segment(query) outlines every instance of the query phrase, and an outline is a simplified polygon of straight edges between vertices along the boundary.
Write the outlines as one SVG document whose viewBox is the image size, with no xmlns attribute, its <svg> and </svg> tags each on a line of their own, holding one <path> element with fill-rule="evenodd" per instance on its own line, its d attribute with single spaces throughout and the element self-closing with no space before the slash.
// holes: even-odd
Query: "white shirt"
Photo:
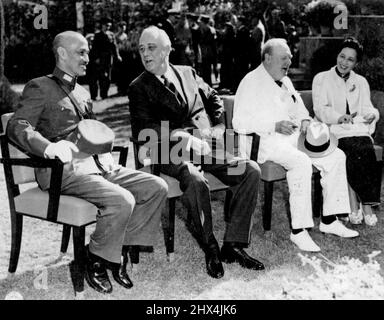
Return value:
<svg viewBox="0 0 384 320">
<path fill-rule="evenodd" d="M 255 70 L 248 73 L 240 83 L 235 96 L 233 120 L 232 123 L 235 130 L 240 133 L 252 133 L 254 132 L 260 136 L 260 141 L 258 157 L 258 162 L 262 163 L 266 161 L 270 152 L 274 152 L 270 145 L 271 139 L 285 141 L 293 138 L 293 136 L 288 136 L 275 132 L 275 123 L 284 120 L 292 121 L 300 126 L 302 120 L 307 119 L 311 119 L 307 110 L 299 94 L 294 88 L 290 79 L 286 76 L 281 79 L 283 84 L 281 88 L 266 70 L 262 62 Z M 244 151 L 240 150 L 244 156 Z M 293 94 L 295 101 L 292 97 Z"/>
</svg>

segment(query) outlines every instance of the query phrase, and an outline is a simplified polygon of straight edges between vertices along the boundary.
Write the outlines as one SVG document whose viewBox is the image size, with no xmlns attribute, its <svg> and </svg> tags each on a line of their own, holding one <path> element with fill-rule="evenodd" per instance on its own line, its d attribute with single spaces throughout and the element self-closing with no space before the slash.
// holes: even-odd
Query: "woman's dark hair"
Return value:
<svg viewBox="0 0 384 320">
<path fill-rule="evenodd" d="M 344 48 L 350 48 L 355 50 L 356 52 L 357 58 L 357 62 L 361 61 L 363 53 L 363 47 L 356 38 L 352 37 L 347 37 L 343 42 L 340 47 L 339 52 Z"/>
</svg>

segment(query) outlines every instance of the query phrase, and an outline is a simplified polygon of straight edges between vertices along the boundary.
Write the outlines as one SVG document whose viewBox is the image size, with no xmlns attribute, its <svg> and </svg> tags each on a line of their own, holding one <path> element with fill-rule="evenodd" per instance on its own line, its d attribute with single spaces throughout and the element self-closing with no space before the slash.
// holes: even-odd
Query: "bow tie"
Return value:
<svg viewBox="0 0 384 320">
<path fill-rule="evenodd" d="M 274 82 L 279 86 L 281 87 L 283 83 L 281 82 L 283 81 L 277 80 Z"/>
<path fill-rule="evenodd" d="M 275 82 L 277 85 L 281 87 L 283 85 L 282 81 L 278 80 L 275 81 Z M 292 93 L 291 98 L 294 100 L 292 101 L 296 103 L 296 98 Z"/>
</svg>

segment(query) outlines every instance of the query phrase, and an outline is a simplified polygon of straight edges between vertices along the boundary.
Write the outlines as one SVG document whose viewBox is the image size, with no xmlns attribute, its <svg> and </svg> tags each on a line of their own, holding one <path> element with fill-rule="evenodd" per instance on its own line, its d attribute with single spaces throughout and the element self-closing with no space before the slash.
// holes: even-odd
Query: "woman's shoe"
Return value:
<svg viewBox="0 0 384 320">
<path fill-rule="evenodd" d="M 351 224 L 361 224 L 363 220 L 363 214 L 361 209 L 358 209 L 357 212 L 351 212 L 349 215 L 349 220 Z"/>
<path fill-rule="evenodd" d="M 373 212 L 372 207 L 372 206 L 368 204 L 364 204 L 362 205 L 364 220 L 365 224 L 369 226 L 374 226 L 376 225 L 378 220 L 376 214 Z"/>
<path fill-rule="evenodd" d="M 370 226 L 374 226 L 376 225 L 378 220 L 376 214 L 366 214 L 368 215 L 364 215 L 364 221 L 366 225 Z"/>
</svg>

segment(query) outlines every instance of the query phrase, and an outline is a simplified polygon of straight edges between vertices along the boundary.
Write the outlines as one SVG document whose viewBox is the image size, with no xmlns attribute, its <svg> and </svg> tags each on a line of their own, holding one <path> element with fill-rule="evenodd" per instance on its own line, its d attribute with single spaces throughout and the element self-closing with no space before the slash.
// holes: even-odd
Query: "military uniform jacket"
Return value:
<svg viewBox="0 0 384 320">
<path fill-rule="evenodd" d="M 41 157 L 45 157 L 45 150 L 49 144 L 66 138 L 74 129 L 77 123 L 81 120 L 73 104 L 70 99 L 60 86 L 52 79 L 44 76 L 32 80 L 27 83 L 23 91 L 21 100 L 17 110 L 13 116 L 9 121 L 7 128 L 7 134 L 10 139 L 29 153 Z M 76 83 L 76 80 L 56 67 L 53 73 L 71 92 L 84 112 L 91 107 L 90 95 L 86 89 Z M 79 174 L 100 173 L 92 157 L 84 154 L 78 153 L 72 162 L 64 165 L 63 180 L 69 175 L 74 174 Z M 50 170 L 46 169 L 36 169 L 36 175 L 38 183 L 43 190 L 49 188 Z M 110 155 L 104 155 L 99 158 L 107 169 L 112 169 L 112 164 Z"/>
</svg>

